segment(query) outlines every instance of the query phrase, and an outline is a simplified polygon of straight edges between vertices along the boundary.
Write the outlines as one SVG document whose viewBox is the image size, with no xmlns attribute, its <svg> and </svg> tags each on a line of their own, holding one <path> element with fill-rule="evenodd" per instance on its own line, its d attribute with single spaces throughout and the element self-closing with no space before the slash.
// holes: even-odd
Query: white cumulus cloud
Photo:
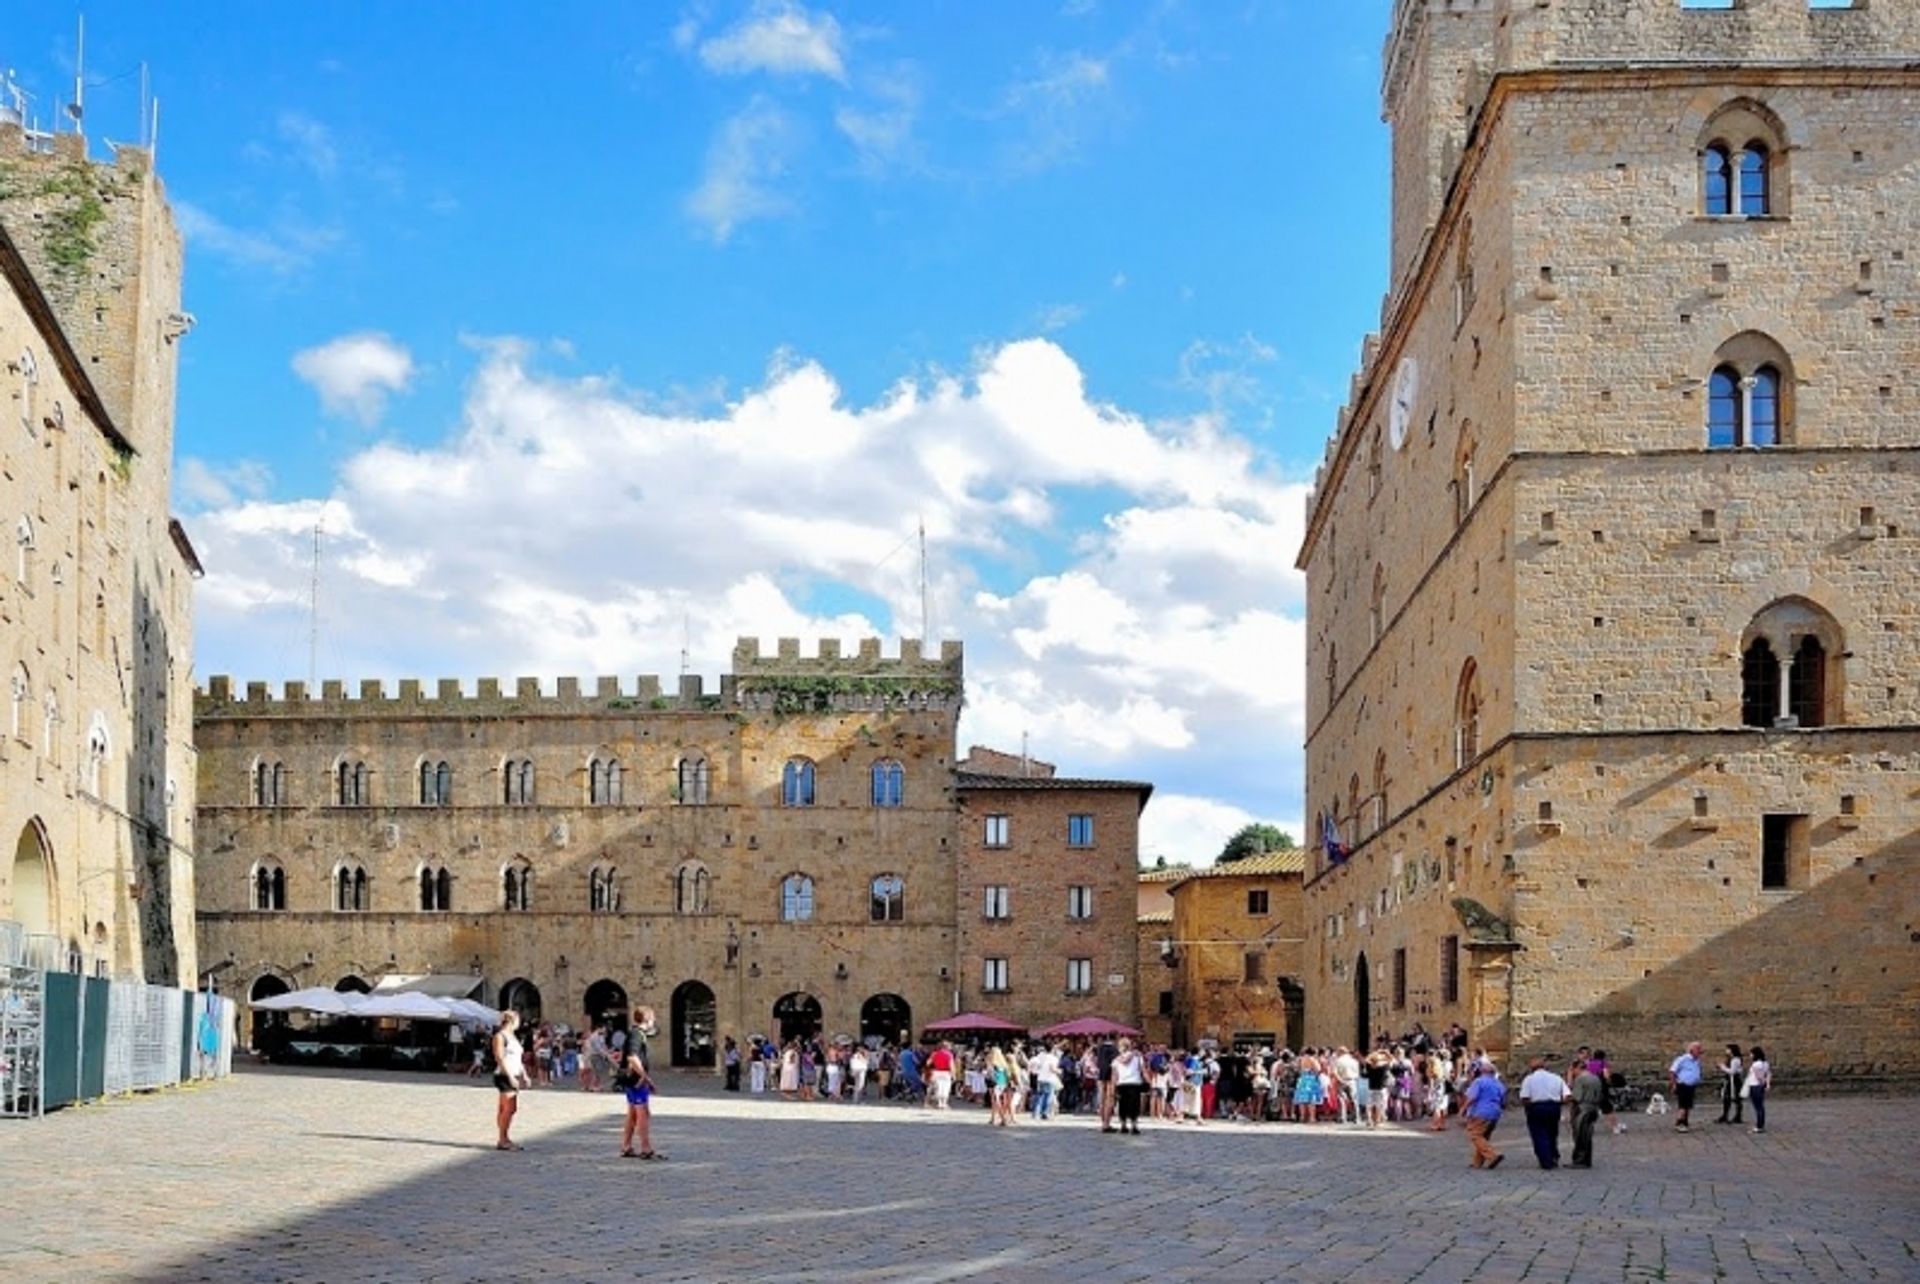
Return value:
<svg viewBox="0 0 1920 1284">
<path fill-rule="evenodd" d="M 328 414 L 353 418 L 368 426 L 379 422 L 390 396 L 406 391 L 416 371 L 410 351 L 383 333 L 365 332 L 344 336 L 297 353 L 291 361 L 295 373 L 314 388 Z"/>
<path fill-rule="evenodd" d="M 814 14 L 790 0 L 760 0 L 739 24 L 699 44 L 699 60 L 710 70 L 723 74 L 743 74 L 757 71 L 780 75 L 821 75 L 837 81 L 845 81 L 842 37 L 838 22 L 831 14 Z"/>
<path fill-rule="evenodd" d="M 782 215 L 795 208 L 792 199 L 779 188 L 800 135 L 792 117 L 769 101 L 759 98 L 725 122 L 710 145 L 701 181 L 687 199 L 686 210 L 716 242 L 725 243 L 742 223 Z"/>
</svg>

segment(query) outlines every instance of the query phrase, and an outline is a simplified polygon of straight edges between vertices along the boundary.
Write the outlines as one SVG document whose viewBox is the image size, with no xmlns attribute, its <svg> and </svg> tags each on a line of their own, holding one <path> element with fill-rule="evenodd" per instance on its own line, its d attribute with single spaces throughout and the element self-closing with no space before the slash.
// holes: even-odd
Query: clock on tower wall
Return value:
<svg viewBox="0 0 1920 1284">
<path fill-rule="evenodd" d="M 1417 360 L 1409 355 L 1402 360 L 1396 372 L 1390 396 L 1388 431 L 1390 443 L 1396 451 L 1404 449 L 1408 436 L 1413 410 L 1419 387 L 1419 369 Z"/>
</svg>

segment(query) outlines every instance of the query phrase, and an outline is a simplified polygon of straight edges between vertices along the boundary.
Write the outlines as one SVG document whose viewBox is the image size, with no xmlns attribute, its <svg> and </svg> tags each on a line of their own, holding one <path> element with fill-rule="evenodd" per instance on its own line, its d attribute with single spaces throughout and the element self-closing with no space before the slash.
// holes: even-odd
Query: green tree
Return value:
<svg viewBox="0 0 1920 1284">
<path fill-rule="evenodd" d="M 1292 836 L 1276 826 L 1255 822 L 1244 827 L 1229 839 L 1217 859 L 1217 863 L 1227 864 L 1275 851 L 1292 850 L 1297 846 Z"/>
</svg>

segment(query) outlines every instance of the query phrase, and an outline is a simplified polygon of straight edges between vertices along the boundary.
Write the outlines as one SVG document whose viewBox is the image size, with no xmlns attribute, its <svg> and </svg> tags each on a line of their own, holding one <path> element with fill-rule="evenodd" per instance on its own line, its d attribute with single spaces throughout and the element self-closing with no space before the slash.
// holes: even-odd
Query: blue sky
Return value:
<svg viewBox="0 0 1920 1284">
<path fill-rule="evenodd" d="M 720 672 L 735 633 L 918 634 L 914 556 L 898 544 L 924 519 L 932 545 L 936 630 L 969 643 L 968 740 L 1018 739 L 1075 772 L 1145 776 L 1159 785 L 1145 841 L 1171 857 L 1209 857 L 1222 831 L 1245 816 L 1300 821 L 1301 589 L 1291 569 L 1302 493 L 1384 289 L 1388 176 L 1377 67 L 1387 2 L 733 3 L 590 5 L 88 5 L 87 120 L 94 140 L 138 138 L 140 63 L 160 104 L 159 167 L 188 240 L 187 304 L 201 324 L 183 347 L 176 468 L 177 502 L 211 569 L 199 598 L 198 674 L 306 677 L 305 565 L 315 519 L 324 522 L 321 677 L 673 672 L 688 638 L 696 670 Z M 70 93 L 75 10 L 43 3 L 11 18 L 1 53 L 47 118 Z"/>
</svg>

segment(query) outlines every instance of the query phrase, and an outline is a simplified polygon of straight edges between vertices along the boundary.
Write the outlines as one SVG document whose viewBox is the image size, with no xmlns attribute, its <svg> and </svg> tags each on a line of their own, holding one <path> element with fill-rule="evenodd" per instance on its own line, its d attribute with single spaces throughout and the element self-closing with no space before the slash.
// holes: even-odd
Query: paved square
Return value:
<svg viewBox="0 0 1920 1284">
<path fill-rule="evenodd" d="M 1517 1115 L 1495 1137 L 1509 1157 L 1498 1173 L 1470 1172 L 1463 1133 L 1232 1125 L 1150 1131 L 1139 1139 L 1103 1136 L 1086 1120 L 992 1130 L 983 1111 L 805 1105 L 721 1094 L 709 1080 L 666 1076 L 655 1138 L 672 1160 L 655 1165 L 617 1159 L 619 1102 L 562 1088 L 525 1093 L 520 1154 L 490 1149 L 492 1090 L 463 1079 L 253 1069 L 224 1084 L 61 1112 L 39 1123 L 0 1126 L 0 1169 L 7 1187 L 0 1229 L 0 1280 L 260 1281 L 679 1280 L 1511 1281 L 1920 1280 L 1920 1119 L 1914 1099 L 1776 1100 L 1767 1137 L 1706 1124 L 1686 1137 L 1638 1116 L 1625 1137 L 1600 1137 L 1594 1172 L 1538 1171 Z"/>
</svg>

